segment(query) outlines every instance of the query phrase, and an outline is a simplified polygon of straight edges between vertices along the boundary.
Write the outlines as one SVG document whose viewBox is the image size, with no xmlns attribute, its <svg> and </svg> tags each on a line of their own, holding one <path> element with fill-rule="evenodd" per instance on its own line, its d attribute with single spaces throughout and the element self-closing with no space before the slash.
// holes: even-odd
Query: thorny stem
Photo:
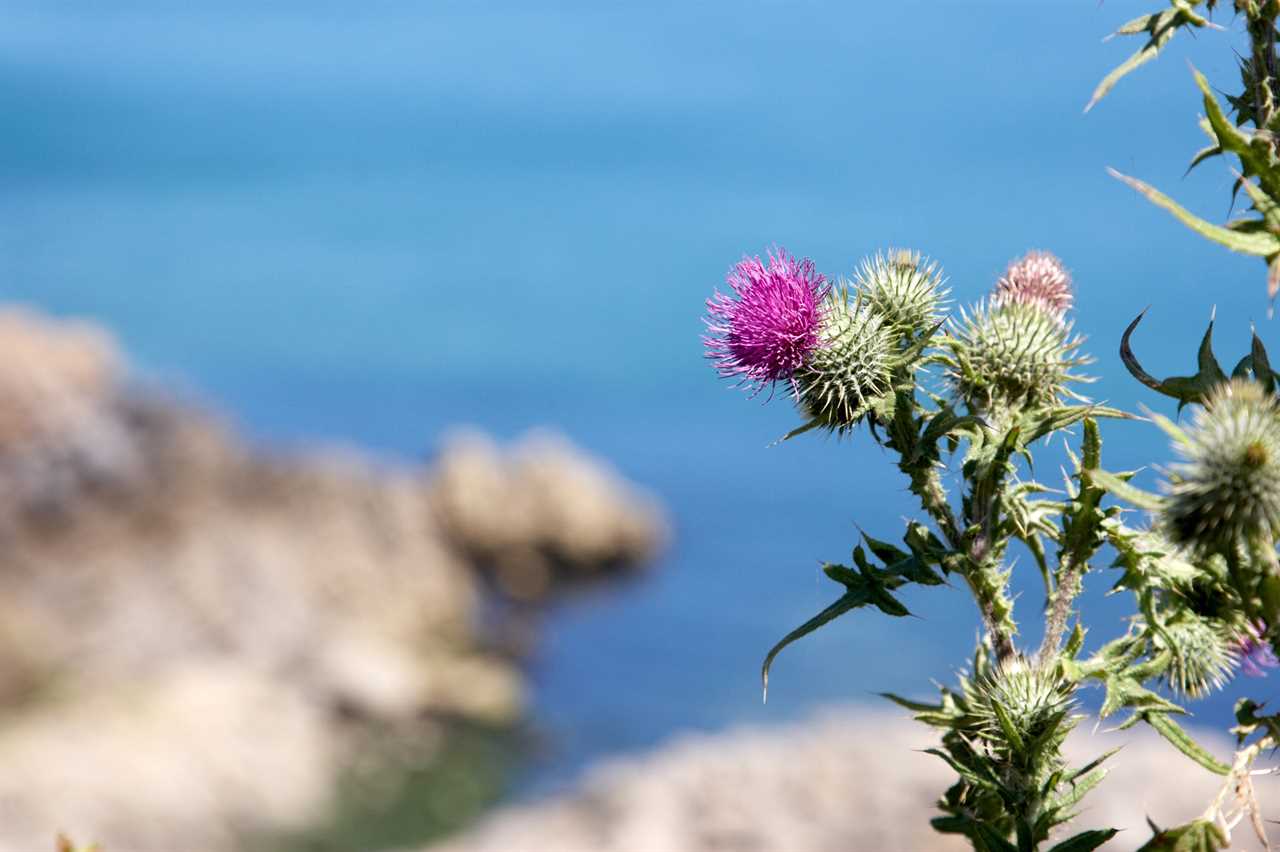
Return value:
<svg viewBox="0 0 1280 852">
<path fill-rule="evenodd" d="M 1082 578 L 1087 562 L 1069 555 L 1064 557 L 1060 570 L 1058 583 L 1051 596 L 1050 606 L 1046 621 L 1045 635 L 1037 656 L 1042 663 L 1058 652 L 1065 632 L 1073 601 L 1082 589 Z"/>
<path fill-rule="evenodd" d="M 1239 551 L 1236 546 L 1233 545 L 1225 549 L 1224 555 L 1227 563 L 1229 579 L 1241 600 L 1241 604 L 1246 616 L 1251 622 L 1258 617 L 1253 600 L 1253 594 L 1246 581 Z"/>
<path fill-rule="evenodd" d="M 1251 44 L 1251 62 L 1254 86 L 1253 94 L 1256 128 L 1269 130 L 1276 108 L 1275 95 L 1277 60 L 1276 53 L 1275 24 L 1279 5 L 1273 0 L 1263 0 L 1248 9 L 1249 18 L 1248 28 Z"/>
<path fill-rule="evenodd" d="M 961 572 L 978 605 L 986 630 L 998 659 L 1002 661 L 1013 656 L 1016 652 L 1010 633 L 1003 625 L 1001 598 L 1004 591 L 999 584 L 990 582 L 992 571 L 982 569 L 986 559 L 984 539 L 980 537 L 966 553 L 963 532 L 950 505 L 938 471 L 934 466 L 909 468 L 902 466 L 911 479 L 911 490 L 921 501 L 922 506 L 929 514 L 941 532 L 947 545 L 953 550 L 965 553 L 967 564 Z"/>
</svg>

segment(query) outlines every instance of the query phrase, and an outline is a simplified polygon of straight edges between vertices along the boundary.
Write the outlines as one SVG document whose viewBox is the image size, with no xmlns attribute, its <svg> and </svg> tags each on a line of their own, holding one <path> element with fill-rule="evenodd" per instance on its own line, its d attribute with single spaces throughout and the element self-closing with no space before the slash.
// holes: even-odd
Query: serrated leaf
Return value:
<svg viewBox="0 0 1280 852">
<path fill-rule="evenodd" d="M 1272 371 L 1267 354 L 1262 342 L 1254 330 L 1252 335 L 1251 350 L 1251 369 L 1254 375 L 1254 379 L 1260 383 L 1269 392 L 1275 392 L 1275 377 Z"/>
<path fill-rule="evenodd" d="M 1087 471 L 1084 475 L 1089 482 L 1103 489 L 1121 499 L 1139 508 L 1154 511 L 1159 510 L 1164 504 L 1164 498 L 1137 488 L 1131 485 L 1115 474 L 1099 469 Z"/>
<path fill-rule="evenodd" d="M 928 704 L 911 700 L 893 693 L 887 693 L 883 692 L 877 694 L 902 707 L 917 713 L 938 713 L 943 709 L 941 704 Z"/>
<path fill-rule="evenodd" d="M 1146 44 L 1105 76 L 1096 88 L 1084 110 L 1088 112 L 1098 102 L 1125 76 L 1155 58 L 1176 32 L 1179 22 L 1179 11 L 1169 10 L 1157 14 L 1147 15 L 1130 22 L 1115 33 L 1119 35 L 1134 35 L 1144 32 L 1150 34 Z"/>
<path fill-rule="evenodd" d="M 1144 385 L 1162 394 L 1178 400 L 1180 410 L 1185 404 L 1202 402 L 1209 392 L 1226 378 L 1212 351 L 1213 319 L 1209 323 L 1199 346 L 1197 356 L 1198 373 L 1194 376 L 1174 377 L 1163 380 L 1157 379 L 1145 371 L 1134 354 L 1131 345 L 1131 337 L 1146 313 L 1145 309 L 1128 326 L 1121 337 L 1120 354 L 1122 361 L 1131 375 Z"/>
<path fill-rule="evenodd" d="M 1085 831 L 1059 843 L 1050 849 L 1049 852 L 1092 852 L 1113 838 L 1120 831 L 1114 828 Z"/>
<path fill-rule="evenodd" d="M 911 556 L 890 543 L 878 540 L 863 532 L 862 536 L 871 552 L 886 565 L 892 565 L 907 559 Z"/>
<path fill-rule="evenodd" d="M 864 587 L 851 589 L 845 594 L 806 622 L 790 632 L 771 648 L 764 660 L 761 673 L 765 701 L 767 699 L 768 681 L 771 665 L 781 651 L 789 645 L 815 631 L 836 618 L 851 610 L 865 606 L 871 602 L 870 590 Z"/>
<path fill-rule="evenodd" d="M 1055 797 L 1053 804 L 1057 808 L 1068 810 L 1072 808 L 1100 783 L 1107 776 L 1109 769 L 1099 768 L 1078 778 L 1073 785 Z"/>
<path fill-rule="evenodd" d="M 1237 156 L 1245 169 L 1245 175 L 1257 175 L 1265 194 L 1274 197 L 1280 194 L 1280 175 L 1275 173 L 1268 153 L 1261 145 L 1255 148 L 1250 137 L 1236 127 L 1224 114 L 1204 75 L 1193 68 L 1194 79 L 1202 94 L 1207 119 L 1220 145 Z"/>
<path fill-rule="evenodd" d="M 973 827 L 980 840 L 990 852 L 1019 852 L 1018 848 L 1007 840 L 1001 833 L 986 823 L 978 822 Z"/>
<path fill-rule="evenodd" d="M 1164 713 L 1158 712 L 1145 712 L 1141 715 L 1145 721 L 1180 751 L 1197 763 L 1215 774 L 1225 776 L 1230 773 L 1230 766 L 1218 761 L 1214 756 L 1201 746 L 1180 726 Z"/>
<path fill-rule="evenodd" d="M 1268 232 L 1244 233 L 1213 224 L 1193 214 L 1164 194 L 1142 181 L 1125 175 L 1114 169 L 1109 168 L 1108 173 L 1130 186 L 1156 205 L 1169 212 L 1185 225 L 1206 238 L 1236 252 L 1267 258 L 1280 253 L 1280 239 Z"/>
<path fill-rule="evenodd" d="M 1153 838 L 1136 852 L 1217 852 L 1228 847 L 1229 840 L 1221 828 L 1212 821 L 1203 819 L 1181 826 L 1161 831 L 1148 819 L 1154 833 Z"/>
</svg>

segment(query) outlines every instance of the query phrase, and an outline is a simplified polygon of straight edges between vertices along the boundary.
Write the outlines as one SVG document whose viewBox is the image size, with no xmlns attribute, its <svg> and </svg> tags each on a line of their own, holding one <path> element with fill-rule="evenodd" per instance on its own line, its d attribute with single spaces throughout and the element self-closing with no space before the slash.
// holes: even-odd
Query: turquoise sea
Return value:
<svg viewBox="0 0 1280 852">
<path fill-rule="evenodd" d="M 864 436 L 842 441 L 810 436 L 768 447 L 797 421 L 784 400 L 748 399 L 715 378 L 700 353 L 702 303 L 737 258 L 779 244 L 838 275 L 876 247 L 913 245 L 943 262 L 958 300 L 977 300 L 1012 258 L 1036 246 L 1062 255 L 1078 281 L 1078 325 L 1097 357 L 1095 395 L 1122 407 L 1173 410 L 1125 376 L 1115 353 L 1122 328 L 1141 308 L 1153 306 L 1135 342 L 1153 373 L 1190 373 L 1194 347 L 1215 305 L 1224 362 L 1244 353 L 1251 321 L 1279 348 L 1280 326 L 1269 319 L 1260 264 L 1202 242 L 1103 172 L 1108 164 L 1161 186 L 1213 220 L 1227 215 L 1232 175 L 1221 161 L 1182 175 L 1202 139 L 1189 59 L 1223 87 L 1232 83 L 1238 26 L 1183 40 L 1085 117 L 1081 110 L 1095 82 L 1137 45 L 1099 40 L 1152 2 L 703 2 L 691 3 L 509 2 L 53 2 L 0 2 L 0 298 L 107 323 L 149 376 L 226 409 L 264 446 L 349 442 L 393 458 L 428 459 L 448 426 L 471 423 L 508 438 L 532 426 L 553 425 L 663 498 L 673 514 L 675 543 L 648 579 L 567 604 L 551 617 L 534 670 L 534 717 L 549 742 L 521 788 L 531 794 L 565 785 L 589 759 L 657 744 L 682 731 L 788 719 L 830 700 L 877 702 L 881 690 L 927 695 L 929 679 L 947 680 L 972 648 L 976 613 L 958 588 L 908 594 L 915 619 L 851 615 L 783 654 L 763 706 L 757 668 L 767 646 L 834 597 L 817 564 L 846 558 L 860 526 L 881 538 L 896 538 L 913 507 L 886 454 Z M 1163 437 L 1147 423 L 1110 427 L 1106 464 L 1118 470 L 1169 457 Z M 1090 578 L 1097 637 L 1122 627 L 1127 601 L 1101 598 L 1113 579 L 1102 569 Z M 1033 612 L 1040 596 L 1031 564 L 1021 564 L 1021 607 Z M 1233 696 L 1229 691 L 1196 711 L 1201 721 L 1224 722 Z"/>
</svg>

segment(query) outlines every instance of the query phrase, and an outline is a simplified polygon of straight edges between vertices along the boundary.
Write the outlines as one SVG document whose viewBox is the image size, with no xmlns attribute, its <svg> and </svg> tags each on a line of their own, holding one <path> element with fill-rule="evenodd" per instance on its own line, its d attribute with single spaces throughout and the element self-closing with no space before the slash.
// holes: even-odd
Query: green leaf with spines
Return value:
<svg viewBox="0 0 1280 852">
<path fill-rule="evenodd" d="M 1197 763 L 1215 774 L 1225 776 L 1230 773 L 1231 767 L 1219 761 L 1198 743 L 1180 726 L 1170 718 L 1166 712 L 1145 712 L 1141 714 L 1146 722 L 1177 749 Z"/>
<path fill-rule="evenodd" d="M 1147 492 L 1130 485 L 1125 476 L 1098 469 L 1089 471 L 1087 477 L 1090 483 L 1099 487 L 1127 502 L 1139 508 L 1154 511 L 1161 509 L 1165 501 L 1161 496 Z"/>
<path fill-rule="evenodd" d="M 1172 829 L 1161 830 L 1151 823 L 1154 837 L 1136 852 L 1216 852 L 1228 848 L 1229 840 L 1221 828 L 1209 819 L 1200 819 Z"/>
<path fill-rule="evenodd" d="M 761 673 L 765 698 L 767 698 L 769 673 L 774 660 L 785 647 L 813 632 L 847 612 L 870 604 L 870 590 L 863 588 L 850 590 L 809 620 L 790 632 L 771 648 L 764 660 Z"/>
<path fill-rule="evenodd" d="M 1257 176 L 1261 182 L 1263 193 L 1273 198 L 1280 195 L 1280 173 L 1276 173 L 1270 146 L 1264 141 L 1253 139 L 1227 119 L 1203 74 L 1193 68 L 1194 79 L 1202 94 L 1206 117 L 1221 147 L 1237 156 L 1245 170 L 1245 177 Z"/>
<path fill-rule="evenodd" d="M 1180 409 L 1187 404 L 1203 402 L 1210 392 L 1227 379 L 1213 352 L 1212 339 L 1214 323 L 1211 319 L 1201 340 L 1197 353 L 1197 373 L 1192 376 L 1171 378 L 1160 380 L 1150 375 L 1141 365 L 1131 349 L 1131 337 L 1146 313 L 1145 308 L 1128 326 L 1121 337 L 1120 356 L 1126 368 L 1139 382 L 1160 393 L 1178 400 Z"/>
<path fill-rule="evenodd" d="M 1083 832 L 1059 843 L 1052 847 L 1048 852 L 1092 852 L 1113 838 L 1118 834 L 1119 829 L 1098 829 Z"/>
<path fill-rule="evenodd" d="M 1213 224 L 1195 215 L 1161 192 L 1143 181 L 1123 174 L 1114 169 L 1108 169 L 1109 174 L 1125 183 L 1143 195 L 1154 204 L 1169 212 L 1186 226 L 1208 239 L 1236 252 L 1267 258 L 1280 254 L 1280 238 L 1268 232 L 1244 233 L 1234 229 Z"/>
<path fill-rule="evenodd" d="M 1196 13 L 1193 7 L 1199 4 L 1200 0 L 1173 0 L 1173 8 L 1160 12 L 1141 16 L 1128 22 L 1115 31 L 1112 36 L 1131 36 L 1147 33 L 1148 41 L 1120 65 L 1107 74 L 1097 86 L 1085 108 L 1086 113 L 1111 90 L 1119 80 L 1148 62 L 1154 60 L 1181 27 L 1202 27 L 1208 25 L 1208 20 Z"/>
</svg>

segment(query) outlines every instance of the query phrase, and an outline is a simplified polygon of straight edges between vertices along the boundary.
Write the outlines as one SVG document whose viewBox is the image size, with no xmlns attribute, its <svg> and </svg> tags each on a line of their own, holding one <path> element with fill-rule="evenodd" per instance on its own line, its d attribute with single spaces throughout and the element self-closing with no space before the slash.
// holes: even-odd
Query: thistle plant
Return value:
<svg viewBox="0 0 1280 852">
<path fill-rule="evenodd" d="M 730 294 L 708 300 L 706 350 L 719 372 L 759 393 L 767 387 L 792 400 L 800 421 L 787 440 L 814 429 L 876 441 L 889 451 L 920 508 L 895 543 L 863 532 L 847 563 L 822 565 L 837 591 L 832 603 L 786 635 L 764 656 L 763 683 L 784 648 L 854 609 L 874 609 L 896 618 L 910 614 L 898 595 L 906 585 L 963 587 L 973 599 L 981 632 L 971 660 L 930 702 L 886 695 L 936 732 L 935 754 L 955 772 L 955 782 L 939 794 L 934 829 L 964 836 L 976 852 L 1087 852 L 1111 842 L 1116 829 L 1070 830 L 1080 802 L 1105 778 L 1112 751 L 1076 767 L 1062 753 L 1068 735 L 1088 713 L 1079 693 L 1090 685 L 1102 690 L 1096 719 L 1151 727 L 1185 757 L 1223 779 L 1219 795 L 1186 824 L 1153 829 L 1142 851 L 1207 852 L 1229 847 L 1232 832 L 1246 819 L 1265 844 L 1265 828 L 1252 782 L 1256 760 L 1280 747 L 1280 717 L 1250 698 L 1236 702 L 1235 755 L 1218 756 L 1195 741 L 1178 721 L 1188 705 L 1240 676 L 1259 677 L 1280 666 L 1280 401 L 1266 350 L 1255 332 L 1248 350 L 1227 373 L 1214 355 L 1211 321 L 1196 352 L 1196 374 L 1158 380 L 1144 369 L 1132 347 L 1141 314 L 1119 340 L 1119 359 L 1138 382 L 1193 411 L 1178 422 L 1150 410 L 1146 418 L 1169 437 L 1170 455 L 1156 461 L 1161 480 L 1155 491 L 1136 487 L 1135 473 L 1103 467 L 1101 423 L 1135 416 L 1088 399 L 1090 357 L 1071 323 L 1075 300 L 1071 275 L 1059 257 L 1036 249 L 1013 261 L 975 305 L 952 307 L 941 266 L 912 250 L 891 250 L 866 259 L 847 277 L 818 274 L 815 263 L 780 252 L 739 262 L 728 274 Z M 1265 259 L 1269 294 L 1280 292 L 1280 66 L 1275 49 L 1280 0 L 1234 0 L 1249 43 L 1239 62 L 1240 90 L 1224 108 L 1198 71 L 1210 143 L 1191 164 L 1229 157 L 1251 213 L 1222 226 L 1210 224 L 1135 177 L 1117 176 L 1200 234 L 1229 248 Z M 1088 107 L 1185 29 L 1223 29 L 1209 18 L 1221 0 L 1169 0 L 1169 7 L 1124 24 L 1116 34 L 1144 38 L 1140 49 L 1101 82 Z M 1102 570 L 1109 586 L 1132 597 L 1133 612 L 1120 633 L 1090 642 L 1077 605 L 1082 588 Z M 1029 553 L 1045 592 L 1031 616 L 1043 620 L 1043 641 L 1031 648 L 1022 642 L 1009 582 L 1020 550 Z M 1050 441 L 1066 443 L 1069 462 L 1063 489 L 1054 490 L 1034 479 L 1034 460 Z"/>
</svg>

